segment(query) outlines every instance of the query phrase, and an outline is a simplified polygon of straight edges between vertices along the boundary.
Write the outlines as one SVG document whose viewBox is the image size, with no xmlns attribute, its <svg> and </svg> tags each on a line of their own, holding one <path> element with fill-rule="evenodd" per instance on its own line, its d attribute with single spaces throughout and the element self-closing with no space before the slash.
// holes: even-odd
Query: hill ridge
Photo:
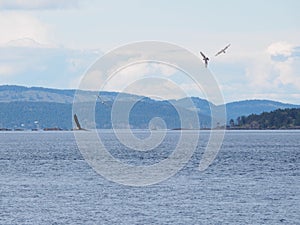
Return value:
<svg viewBox="0 0 300 225">
<path fill-rule="evenodd" d="M 68 129 L 72 129 L 72 107 L 74 95 L 77 91 L 74 89 L 59 89 L 39 87 L 28 87 L 16 85 L 2 85 L 0 88 L 0 127 L 15 127 L 21 124 L 26 124 L 32 129 L 34 121 L 39 120 L 45 121 L 44 126 L 62 126 Z M 182 108 L 187 114 L 192 111 L 196 110 L 201 120 L 201 126 L 206 127 L 210 126 L 211 109 L 217 110 L 225 105 L 216 105 L 204 99 L 197 97 L 190 97 L 196 107 L 190 108 L 186 98 L 169 100 L 155 100 L 148 97 L 125 93 L 111 92 L 100 92 L 101 98 L 106 104 L 99 105 L 97 109 L 97 113 L 106 120 L 99 119 L 99 128 L 111 128 L 110 120 L 111 108 L 107 108 L 107 105 L 112 105 L 117 95 L 121 95 L 120 100 L 126 102 L 134 102 L 138 100 L 139 107 L 135 107 L 135 111 L 131 119 L 133 127 L 138 128 L 145 128 L 151 116 L 159 116 L 169 121 L 169 128 L 176 128 L 180 125 L 177 114 L 174 110 L 174 105 Z M 251 99 L 226 103 L 227 119 L 227 125 L 231 119 L 235 121 L 241 116 L 247 116 L 251 114 L 259 114 L 265 112 L 269 112 L 277 109 L 292 108 L 300 108 L 300 105 L 285 103 L 264 99 Z M 99 93 L 90 91 L 80 90 L 88 95 L 89 99 L 96 100 Z M 57 112 L 63 112 L 61 117 Z M 165 115 L 167 111 L 170 115 Z M 42 115 L 41 117 L 38 112 Z"/>
</svg>

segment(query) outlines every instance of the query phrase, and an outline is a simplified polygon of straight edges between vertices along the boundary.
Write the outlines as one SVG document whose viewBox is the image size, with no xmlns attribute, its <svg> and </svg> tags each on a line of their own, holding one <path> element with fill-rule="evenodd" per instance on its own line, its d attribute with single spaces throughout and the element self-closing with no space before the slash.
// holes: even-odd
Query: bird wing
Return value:
<svg viewBox="0 0 300 225">
<path fill-rule="evenodd" d="M 227 46 L 218 52 L 217 52 L 215 56 L 217 56 L 222 53 L 225 53 L 225 50 L 229 48 L 230 46 L 230 44 L 227 45 Z"/>
<path fill-rule="evenodd" d="M 200 53 L 205 60 L 206 56 L 200 51 Z"/>
<path fill-rule="evenodd" d="M 223 49 L 224 51 L 229 48 L 231 44 L 229 44 Z"/>
<path fill-rule="evenodd" d="M 223 49 L 221 50 L 214 55 L 217 56 L 223 52 Z"/>
</svg>

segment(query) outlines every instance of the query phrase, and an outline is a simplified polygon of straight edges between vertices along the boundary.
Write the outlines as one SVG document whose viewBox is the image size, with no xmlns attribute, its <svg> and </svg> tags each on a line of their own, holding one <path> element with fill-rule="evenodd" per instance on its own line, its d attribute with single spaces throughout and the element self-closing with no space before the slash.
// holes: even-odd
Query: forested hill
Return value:
<svg viewBox="0 0 300 225">
<path fill-rule="evenodd" d="M 263 112 L 270 112 L 277 109 L 294 108 L 300 108 L 300 105 L 291 104 L 267 100 L 246 100 L 228 103 L 224 105 L 216 105 L 208 100 L 197 97 L 185 98 L 173 100 L 157 100 L 144 96 L 140 96 L 128 93 L 108 92 L 104 91 L 66 90 L 37 87 L 28 87 L 12 85 L 0 85 L 0 128 L 17 129 L 21 129 L 49 128 L 58 127 L 64 129 L 72 129 L 73 114 L 72 110 L 74 98 L 74 94 L 78 91 L 82 94 L 84 98 L 93 99 L 96 103 L 95 112 L 97 128 L 102 129 L 112 129 L 111 119 L 112 107 L 117 97 L 120 104 L 129 104 L 134 106 L 130 112 L 130 118 L 129 125 L 123 121 L 118 124 L 118 128 L 125 128 L 129 126 L 133 128 L 142 129 L 148 128 L 151 119 L 157 117 L 161 118 L 166 122 L 167 128 L 193 128 L 198 127 L 198 123 L 191 122 L 187 127 L 182 127 L 180 118 L 176 108 L 184 112 L 188 119 L 191 112 L 197 112 L 201 128 L 208 128 L 217 126 L 217 124 L 223 125 L 228 124 L 231 119 L 237 124 L 236 118 L 253 114 L 259 114 Z M 225 106 L 226 107 L 227 121 L 221 121 L 217 118 L 214 119 L 215 124 L 211 124 L 211 110 L 217 112 Z M 79 116 L 79 120 L 84 120 L 83 116 Z M 188 103 L 192 100 L 194 107 Z M 101 100 L 98 98 L 100 94 Z"/>
<path fill-rule="evenodd" d="M 233 119 L 231 122 L 231 128 L 252 129 L 300 129 L 300 109 L 293 108 L 291 109 L 279 109 L 269 112 L 265 112 L 258 115 L 256 114 L 252 114 L 248 116 L 242 116 L 237 118 L 237 125 L 233 125 Z"/>
</svg>

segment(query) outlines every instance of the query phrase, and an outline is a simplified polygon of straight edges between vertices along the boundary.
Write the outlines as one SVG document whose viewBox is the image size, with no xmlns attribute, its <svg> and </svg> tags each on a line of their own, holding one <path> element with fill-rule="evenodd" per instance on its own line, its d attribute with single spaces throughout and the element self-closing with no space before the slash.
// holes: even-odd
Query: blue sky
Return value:
<svg viewBox="0 0 300 225">
<path fill-rule="evenodd" d="M 0 0 L 0 84 L 16 84 L 30 86 L 40 86 L 58 88 L 77 88 L 80 80 L 89 67 L 102 55 L 119 46 L 138 41 L 155 40 L 173 43 L 188 49 L 199 57 L 199 63 L 201 63 L 199 51 L 205 52 L 210 58 L 209 70 L 216 78 L 222 91 L 226 102 L 247 99 L 269 99 L 292 103 L 300 104 L 300 16 L 298 11 L 300 7 L 300 1 L 290 0 L 240 1 L 236 0 L 220 1 L 215 0 L 211 1 L 192 0 L 186 1 L 130 0 L 126 1 L 66 0 L 43 0 L 39 1 L 31 0 L 24 1 L 18 0 Z M 168 68 L 152 67 L 140 65 L 124 71 L 118 82 L 111 83 L 105 88 L 108 90 L 121 91 L 128 78 L 132 76 L 136 78 L 137 74 L 155 73 L 169 76 L 173 72 L 180 86 L 192 95 L 203 97 L 203 93 L 196 90 L 191 83 L 183 79 L 178 81 L 179 72 Z M 149 87 L 138 86 L 131 92 L 148 95 L 147 89 L 168 90 L 168 93 L 164 92 L 165 98 L 181 98 L 164 86 L 156 83 Z M 226 53 L 214 58 L 214 54 L 228 43 L 232 44 Z"/>
</svg>

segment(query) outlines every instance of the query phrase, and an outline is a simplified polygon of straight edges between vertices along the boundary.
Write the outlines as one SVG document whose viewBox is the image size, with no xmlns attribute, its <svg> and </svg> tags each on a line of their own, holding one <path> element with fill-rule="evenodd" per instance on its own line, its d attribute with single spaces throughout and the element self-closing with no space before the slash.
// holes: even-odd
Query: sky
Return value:
<svg viewBox="0 0 300 225">
<path fill-rule="evenodd" d="M 154 40 L 175 44 L 190 51 L 199 58 L 199 63 L 203 63 L 199 51 L 204 52 L 210 59 L 208 69 L 215 78 L 226 102 L 250 99 L 267 99 L 289 103 L 300 104 L 300 1 L 296 0 L 255 0 L 249 1 L 229 0 L 225 1 L 217 0 L 206 1 L 198 0 L 179 1 L 139 0 L 116 1 L 84 0 L 0 0 L 0 85 L 13 85 L 38 86 L 65 89 L 78 88 L 81 80 L 92 65 L 105 54 L 119 47 L 135 42 Z M 165 82 L 139 82 L 129 90 L 133 93 L 150 96 L 159 92 L 156 97 L 169 99 L 183 97 L 179 91 L 174 91 L 173 86 L 179 86 L 188 95 L 203 97 L 204 93 L 180 71 L 166 65 L 156 65 L 144 63 L 130 66 L 124 69 L 103 88 L 109 91 L 123 91 L 126 84 L 150 75 L 163 76 Z M 228 44 L 232 44 L 226 53 L 215 57 L 215 53 Z"/>
</svg>

